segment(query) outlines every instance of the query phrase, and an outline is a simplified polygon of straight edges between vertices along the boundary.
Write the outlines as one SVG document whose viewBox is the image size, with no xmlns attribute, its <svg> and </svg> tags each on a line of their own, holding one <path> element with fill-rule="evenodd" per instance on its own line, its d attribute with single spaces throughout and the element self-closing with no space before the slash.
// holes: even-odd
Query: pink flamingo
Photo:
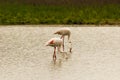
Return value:
<svg viewBox="0 0 120 80">
<path fill-rule="evenodd" d="M 71 53 L 72 49 L 72 43 L 70 39 L 71 33 L 70 29 L 68 28 L 61 28 L 61 29 L 55 32 L 54 34 L 62 35 L 61 38 L 62 40 L 63 38 L 63 46 L 62 44 L 63 48 L 63 52 L 64 50 L 64 37 L 67 36 L 68 36 L 68 41 L 71 45 L 70 50 Z"/>
<path fill-rule="evenodd" d="M 56 48 L 58 48 L 58 51 L 61 52 L 60 50 L 62 43 L 63 45 L 62 39 L 58 38 L 53 38 L 49 40 L 46 44 L 46 46 L 50 46 L 54 47 L 54 50 L 53 59 L 57 60 L 56 59 Z"/>
</svg>

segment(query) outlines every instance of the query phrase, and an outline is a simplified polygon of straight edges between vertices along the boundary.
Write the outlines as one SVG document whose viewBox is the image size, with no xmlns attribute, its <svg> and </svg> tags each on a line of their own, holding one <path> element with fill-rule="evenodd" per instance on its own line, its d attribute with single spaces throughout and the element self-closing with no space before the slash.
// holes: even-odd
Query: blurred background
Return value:
<svg viewBox="0 0 120 80">
<path fill-rule="evenodd" d="M 48 5 L 80 5 L 78 6 L 83 5 L 94 5 L 92 4 L 96 5 L 100 4 L 98 5 L 109 4 L 120 4 L 120 0 L 0 0 L 1 3 L 14 3 L 27 4 L 41 5 L 43 4 Z"/>
</svg>

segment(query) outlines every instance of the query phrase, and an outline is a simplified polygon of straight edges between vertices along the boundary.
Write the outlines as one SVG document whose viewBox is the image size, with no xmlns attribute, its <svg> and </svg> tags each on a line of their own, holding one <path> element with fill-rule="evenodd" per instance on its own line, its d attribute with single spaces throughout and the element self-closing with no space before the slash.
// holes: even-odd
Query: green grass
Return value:
<svg viewBox="0 0 120 80">
<path fill-rule="evenodd" d="M 0 7 L 0 23 L 1 25 L 16 24 L 120 24 L 120 5 L 108 5 L 90 6 L 59 6 L 61 5 L 56 6 L 48 5 L 50 6 L 44 5 L 28 5 L 6 4 L 7 5 L 1 4 Z"/>
</svg>

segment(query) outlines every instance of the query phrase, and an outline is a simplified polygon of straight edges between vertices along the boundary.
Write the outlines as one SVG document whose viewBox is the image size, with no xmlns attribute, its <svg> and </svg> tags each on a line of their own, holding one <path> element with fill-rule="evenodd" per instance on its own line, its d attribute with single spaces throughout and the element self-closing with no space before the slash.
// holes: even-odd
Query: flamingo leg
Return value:
<svg viewBox="0 0 120 80">
<path fill-rule="evenodd" d="M 72 43 L 70 41 L 70 52 L 72 52 Z"/>
<path fill-rule="evenodd" d="M 63 52 L 64 50 L 64 36 L 61 36 L 61 40 L 63 37 L 63 43 L 62 48 L 63 46 Z"/>
<path fill-rule="evenodd" d="M 53 59 L 56 60 L 56 47 L 54 47 L 54 50 Z"/>
<path fill-rule="evenodd" d="M 68 41 L 70 45 L 70 49 L 69 52 L 72 52 L 72 43 L 70 39 L 68 37 Z"/>
<path fill-rule="evenodd" d="M 64 35 L 63 37 L 63 52 L 64 50 Z"/>
<path fill-rule="evenodd" d="M 72 48 L 70 48 L 70 52 L 72 52 Z"/>
<path fill-rule="evenodd" d="M 64 36 L 61 36 L 61 40 L 63 37 Z"/>
</svg>

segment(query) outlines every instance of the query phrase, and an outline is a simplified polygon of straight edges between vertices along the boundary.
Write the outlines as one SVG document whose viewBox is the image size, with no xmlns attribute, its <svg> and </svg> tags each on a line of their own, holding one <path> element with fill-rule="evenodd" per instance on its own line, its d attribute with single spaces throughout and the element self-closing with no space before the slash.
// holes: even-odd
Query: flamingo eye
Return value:
<svg viewBox="0 0 120 80">
<path fill-rule="evenodd" d="M 50 41 L 50 44 L 53 44 L 54 42 L 54 40 Z"/>
</svg>

